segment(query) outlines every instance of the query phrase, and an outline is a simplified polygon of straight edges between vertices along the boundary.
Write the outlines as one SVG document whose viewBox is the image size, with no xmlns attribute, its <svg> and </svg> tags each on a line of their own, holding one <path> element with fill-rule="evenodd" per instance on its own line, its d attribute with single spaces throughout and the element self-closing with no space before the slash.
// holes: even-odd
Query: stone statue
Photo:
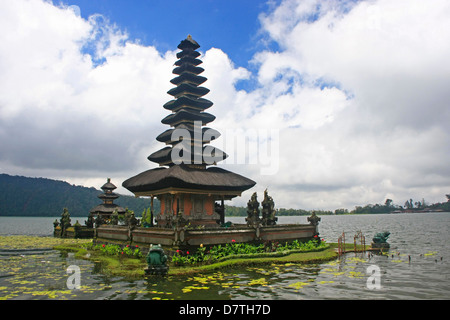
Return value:
<svg viewBox="0 0 450 320">
<path fill-rule="evenodd" d="M 167 261 L 167 256 L 164 251 L 160 244 L 156 245 L 151 245 L 148 253 L 146 259 L 148 264 L 148 268 L 144 270 L 147 275 L 163 275 L 167 274 L 169 267 L 166 263 Z"/>
<path fill-rule="evenodd" d="M 259 216 L 259 203 L 257 200 L 257 194 L 255 191 L 251 197 L 247 204 L 247 216 L 246 221 L 248 226 L 256 226 L 258 225 L 260 221 Z"/>
<path fill-rule="evenodd" d="M 89 228 L 93 228 L 94 226 L 94 218 L 92 213 L 90 213 L 87 220 L 85 221 L 85 225 Z"/>
<path fill-rule="evenodd" d="M 115 209 L 112 214 L 111 217 L 110 224 L 113 225 L 118 225 L 119 220 L 118 211 L 119 210 Z"/>
<path fill-rule="evenodd" d="M 96 228 L 97 228 L 103 224 L 105 224 L 105 222 L 103 216 L 101 214 L 97 214 L 97 216 L 94 222 L 95 229 Z"/>
<path fill-rule="evenodd" d="M 130 228 L 134 228 L 135 226 L 139 226 L 140 224 L 140 220 L 136 218 L 134 213 L 132 210 L 128 221 L 128 225 Z"/>
<path fill-rule="evenodd" d="M 372 245 L 371 243 L 372 248 L 376 249 L 380 249 L 382 250 L 385 248 L 390 248 L 390 244 L 386 242 L 390 234 L 391 233 L 387 231 L 386 231 L 375 234 L 372 240 Z"/>
<path fill-rule="evenodd" d="M 319 223 L 321 220 L 321 218 L 316 215 L 315 211 L 313 211 L 311 216 L 307 218 L 307 221 L 313 226 L 315 226 L 315 232 L 313 236 L 314 236 L 314 238 L 318 239 L 318 240 L 320 244 L 320 240 L 318 227 Z"/>
<path fill-rule="evenodd" d="M 314 226 L 318 226 L 318 225 L 321 220 L 321 218 L 316 215 L 315 211 L 313 211 L 311 216 L 307 218 L 307 221 L 311 223 L 310 224 Z"/>
<path fill-rule="evenodd" d="M 63 214 L 62 212 L 60 221 L 61 231 L 61 237 L 67 236 L 66 235 L 67 229 L 71 226 L 71 222 L 70 215 L 67 208 L 64 208 L 63 210 Z"/>
<path fill-rule="evenodd" d="M 130 228 L 133 228 L 140 225 L 140 220 L 135 217 L 134 211 L 130 210 L 129 211 L 127 207 L 125 214 L 124 220 L 125 224 L 126 225 Z"/>
<path fill-rule="evenodd" d="M 373 238 L 373 243 L 387 243 L 387 239 L 389 238 L 390 232 L 384 231 L 386 232 L 377 233 Z"/>
<path fill-rule="evenodd" d="M 222 224 L 226 221 L 224 221 L 225 217 L 225 206 L 221 204 L 217 203 L 215 203 L 214 206 L 214 210 L 219 216 L 218 224 Z"/>
<path fill-rule="evenodd" d="M 262 224 L 265 225 L 275 225 L 277 220 L 276 216 L 275 218 L 276 212 L 274 208 L 275 205 L 272 197 L 268 195 L 268 193 L 267 188 L 264 192 L 264 199 L 261 204 L 262 204 Z"/>
</svg>

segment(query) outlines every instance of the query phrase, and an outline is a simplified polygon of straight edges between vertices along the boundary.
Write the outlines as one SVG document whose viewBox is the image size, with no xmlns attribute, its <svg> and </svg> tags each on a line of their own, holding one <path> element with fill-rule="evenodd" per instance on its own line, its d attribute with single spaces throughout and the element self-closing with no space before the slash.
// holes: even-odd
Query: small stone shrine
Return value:
<svg viewBox="0 0 450 320">
<path fill-rule="evenodd" d="M 120 196 L 112 191 L 118 187 L 111 183 L 111 179 L 108 177 L 107 181 L 101 188 L 104 192 L 97 197 L 104 201 L 103 203 L 96 206 L 90 210 L 90 214 L 86 223 L 87 224 L 92 222 L 93 217 L 97 217 L 96 221 L 99 225 L 103 223 L 105 219 L 110 220 L 113 213 L 121 214 L 125 214 L 126 210 L 113 202 Z"/>
<path fill-rule="evenodd" d="M 221 135 L 218 131 L 204 126 L 216 118 L 211 114 L 204 111 L 214 104 L 203 97 L 210 90 L 200 85 L 208 79 L 199 75 L 205 70 L 198 66 L 203 62 L 197 58 L 201 55 L 197 50 L 200 46 L 190 35 L 177 46 L 182 51 L 177 54 L 177 59 L 173 73 L 178 76 L 170 81 L 177 87 L 167 91 L 175 98 L 166 103 L 163 107 L 172 112 L 160 122 L 172 127 L 159 135 L 156 140 L 167 145 L 150 155 L 147 159 L 158 164 L 158 168 L 148 170 L 124 181 L 122 185 L 137 196 L 157 197 L 161 204 L 161 212 L 156 215 L 156 222 L 159 227 L 170 227 L 181 224 L 218 226 L 224 222 L 224 200 L 230 200 L 256 184 L 254 181 L 216 166 L 217 162 L 224 160 L 227 156 L 224 152 L 207 144 Z"/>
</svg>

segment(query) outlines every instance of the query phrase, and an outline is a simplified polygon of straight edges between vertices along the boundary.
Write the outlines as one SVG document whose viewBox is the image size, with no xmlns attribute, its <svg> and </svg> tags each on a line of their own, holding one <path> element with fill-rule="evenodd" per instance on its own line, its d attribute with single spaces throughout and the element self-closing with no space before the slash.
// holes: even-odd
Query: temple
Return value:
<svg viewBox="0 0 450 320">
<path fill-rule="evenodd" d="M 198 66 L 203 62 L 197 58 L 201 55 L 197 50 L 200 46 L 190 35 L 177 46 L 182 51 L 177 54 L 177 59 L 173 73 L 178 75 L 170 81 L 175 87 L 167 92 L 173 98 L 162 107 L 172 112 L 160 122 L 171 127 L 160 134 L 156 140 L 166 145 L 148 157 L 150 161 L 157 163 L 159 167 L 141 173 L 124 181 L 122 185 L 136 196 L 146 196 L 159 199 L 161 204 L 161 212 L 156 215 L 156 222 L 158 226 L 169 227 L 173 224 L 174 220 L 181 219 L 192 225 L 214 226 L 224 223 L 224 201 L 240 196 L 242 192 L 253 187 L 256 183 L 248 178 L 215 166 L 219 162 L 228 157 L 223 151 L 207 144 L 221 135 L 218 131 L 204 126 L 215 120 L 215 116 L 205 111 L 211 107 L 214 103 L 202 97 L 210 90 L 200 85 L 208 79 L 199 75 L 205 70 Z"/>
<path fill-rule="evenodd" d="M 112 185 L 110 178 L 108 178 L 107 181 L 101 188 L 104 192 L 97 197 L 104 201 L 103 203 L 96 206 L 90 210 L 90 214 L 97 216 L 100 215 L 104 218 L 109 218 L 115 210 L 119 214 L 124 214 L 126 210 L 114 203 L 115 198 L 116 200 L 120 196 L 112 191 L 116 189 L 116 187 L 113 183 Z"/>
<path fill-rule="evenodd" d="M 318 237 L 317 220 L 312 218 L 309 224 L 277 224 L 275 203 L 265 190 L 263 202 L 259 203 L 256 191 L 247 204 L 247 216 L 245 224 L 225 222 L 225 210 L 224 201 L 240 196 L 243 192 L 252 188 L 256 184 L 253 180 L 221 168 L 216 164 L 228 157 L 223 151 L 209 144 L 221 135 L 217 130 L 206 126 L 215 120 L 214 115 L 205 111 L 212 107 L 213 103 L 203 97 L 210 91 L 201 85 L 208 79 L 200 75 L 205 70 L 200 67 L 201 63 L 198 43 L 189 36 L 178 45 L 177 59 L 173 73 L 177 76 L 170 81 L 175 86 L 167 93 L 174 98 L 162 106 L 170 113 L 160 121 L 169 127 L 155 138 L 162 144 L 160 149 L 148 156 L 148 160 L 156 164 L 155 168 L 140 173 L 124 181 L 121 185 L 138 197 L 150 197 L 150 222 L 142 223 L 132 215 L 124 218 L 121 223 L 117 223 L 116 219 L 104 222 L 96 220 L 95 235 L 95 243 L 117 243 L 144 246 L 160 244 L 174 253 L 179 248 L 193 248 L 238 242 L 244 243 L 274 241 L 285 242 L 297 240 L 304 241 Z M 105 193 L 101 197 L 104 201 L 103 207 L 110 207 L 114 196 L 111 189 L 106 186 Z M 160 211 L 154 212 L 153 201 L 156 197 L 160 202 Z"/>
</svg>

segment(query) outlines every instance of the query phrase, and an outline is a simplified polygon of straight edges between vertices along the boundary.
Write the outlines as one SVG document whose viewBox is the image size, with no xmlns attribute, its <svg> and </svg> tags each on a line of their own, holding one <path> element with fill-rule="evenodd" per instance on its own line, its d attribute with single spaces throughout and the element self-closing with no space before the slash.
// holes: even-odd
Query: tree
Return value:
<svg viewBox="0 0 450 320">
<path fill-rule="evenodd" d="M 334 212 L 334 214 L 338 215 L 339 214 L 348 214 L 348 210 L 346 209 L 336 209 Z"/>
<path fill-rule="evenodd" d="M 393 200 L 391 199 L 386 199 L 385 204 L 385 206 L 389 208 L 390 207 L 392 206 Z"/>
<path fill-rule="evenodd" d="M 412 207 L 411 208 L 411 204 L 408 200 L 404 202 L 406 203 L 404 204 L 406 208 L 407 209 L 411 209 Z"/>
</svg>

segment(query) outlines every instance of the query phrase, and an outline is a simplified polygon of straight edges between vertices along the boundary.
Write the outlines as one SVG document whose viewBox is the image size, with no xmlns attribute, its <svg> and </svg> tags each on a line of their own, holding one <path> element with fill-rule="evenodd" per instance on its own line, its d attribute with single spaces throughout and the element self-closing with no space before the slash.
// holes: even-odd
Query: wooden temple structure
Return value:
<svg viewBox="0 0 450 320">
<path fill-rule="evenodd" d="M 253 180 L 218 167 L 217 164 L 228 156 L 221 150 L 208 144 L 221 135 L 218 131 L 205 126 L 215 120 L 215 116 L 206 111 L 214 104 L 203 97 L 210 91 L 201 85 L 208 79 L 200 75 L 205 70 L 199 66 L 203 62 L 199 59 L 200 53 L 196 50 L 201 46 L 189 36 L 178 45 L 177 59 L 173 73 L 177 76 L 170 81 L 176 86 L 167 92 L 174 98 L 162 106 L 170 112 L 161 122 L 170 127 L 155 138 L 165 146 L 148 156 L 148 160 L 157 164 L 157 167 L 138 174 L 124 181 L 121 185 L 138 197 L 150 197 L 152 220 L 154 215 L 156 224 L 147 228 L 136 225 L 102 225 L 96 228 L 96 243 L 109 242 L 146 245 L 159 244 L 169 248 L 189 247 L 203 245 L 212 245 L 236 242 L 245 242 L 309 240 L 318 235 L 317 224 L 303 224 L 281 225 L 276 224 L 274 205 L 272 199 L 265 193 L 263 204 L 263 218 L 259 219 L 259 204 L 254 193 L 248 205 L 247 224 L 224 224 L 225 214 L 224 201 L 233 199 L 257 184 Z M 156 197 L 160 202 L 160 212 L 153 212 L 153 202 Z M 104 201 L 113 201 L 113 196 L 105 191 Z M 107 207 L 113 204 L 104 202 L 103 206 Z"/>
<path fill-rule="evenodd" d="M 227 156 L 224 152 L 207 144 L 221 135 L 218 131 L 204 126 L 214 120 L 216 116 L 204 111 L 214 104 L 210 101 L 202 97 L 210 90 L 200 85 L 208 79 L 199 75 L 205 70 L 198 66 L 203 62 L 197 58 L 201 55 L 197 50 L 200 46 L 189 36 L 177 46 L 182 51 L 177 54 L 177 59 L 173 73 L 178 75 L 170 82 L 177 86 L 167 92 L 175 98 L 166 103 L 163 107 L 172 112 L 160 122 L 171 127 L 159 135 L 156 140 L 165 144 L 166 146 L 150 155 L 147 159 L 158 164 L 158 168 L 148 170 L 124 181 L 122 185 L 137 196 L 157 197 L 161 204 L 161 212 L 156 215 L 156 224 L 162 227 L 171 225 L 175 219 L 182 219 L 192 225 L 199 225 L 212 226 L 224 223 L 224 200 L 230 200 L 256 184 L 253 180 L 215 166 L 220 161 L 224 160 Z"/>
<path fill-rule="evenodd" d="M 103 193 L 97 196 L 104 202 L 94 207 L 90 210 L 90 214 L 96 216 L 101 215 L 105 218 L 109 218 L 115 210 L 119 214 L 125 214 L 126 210 L 113 202 L 115 199 L 119 198 L 119 195 L 113 192 L 117 187 L 111 183 L 111 179 L 108 177 L 107 181 L 101 188 L 103 191 Z"/>
</svg>

